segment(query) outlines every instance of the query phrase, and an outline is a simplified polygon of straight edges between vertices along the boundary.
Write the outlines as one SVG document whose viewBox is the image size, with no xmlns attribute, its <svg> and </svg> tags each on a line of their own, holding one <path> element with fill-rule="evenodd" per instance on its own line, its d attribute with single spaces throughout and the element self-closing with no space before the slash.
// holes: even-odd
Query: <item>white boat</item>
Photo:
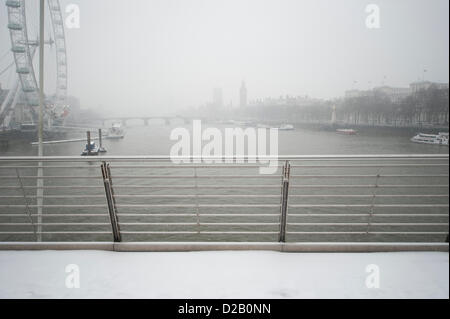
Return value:
<svg viewBox="0 0 450 319">
<path fill-rule="evenodd" d="M 123 138 L 125 133 L 120 122 L 115 122 L 117 123 L 113 123 L 111 128 L 108 131 L 107 138 L 110 139 L 118 139 Z"/>
<path fill-rule="evenodd" d="M 288 130 L 294 130 L 294 126 L 291 124 L 283 124 L 279 126 L 278 129 L 279 130 L 283 130 L 287 131 Z"/>
<path fill-rule="evenodd" d="M 448 146 L 449 137 L 449 133 L 447 132 L 441 132 L 437 134 L 429 134 L 419 133 L 410 139 L 412 142 L 425 144 L 442 145 Z"/>
<path fill-rule="evenodd" d="M 337 128 L 336 133 L 346 135 L 356 135 L 357 133 L 357 131 L 353 129 L 338 129 Z"/>
</svg>

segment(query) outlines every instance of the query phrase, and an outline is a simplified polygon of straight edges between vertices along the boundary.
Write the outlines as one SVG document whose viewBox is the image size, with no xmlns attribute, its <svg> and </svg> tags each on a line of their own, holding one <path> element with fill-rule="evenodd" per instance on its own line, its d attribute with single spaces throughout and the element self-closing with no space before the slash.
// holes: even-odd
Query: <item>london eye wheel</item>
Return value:
<svg viewBox="0 0 450 319">
<path fill-rule="evenodd" d="M 39 39 L 31 37 L 38 33 L 30 23 L 30 12 L 36 14 L 39 1 L 21 0 L 8 0 L 5 2 L 8 18 L 7 27 L 9 31 L 11 51 L 12 52 L 17 80 L 0 107 L 0 124 L 5 125 L 4 121 L 11 115 L 18 104 L 22 106 L 22 123 L 36 123 L 38 118 L 39 94 L 39 86 L 33 61 L 39 46 Z M 64 23 L 59 0 L 47 0 L 48 10 L 46 14 L 50 19 L 51 27 L 49 39 L 45 39 L 45 44 L 54 47 L 53 63 L 56 69 L 53 73 L 57 75 L 52 78 L 56 83 L 50 87 L 55 91 L 45 96 L 44 113 L 44 126 L 48 127 L 59 124 L 63 121 L 68 112 L 66 104 L 67 92 L 67 62 Z M 34 7 L 29 7 L 34 2 Z"/>
</svg>

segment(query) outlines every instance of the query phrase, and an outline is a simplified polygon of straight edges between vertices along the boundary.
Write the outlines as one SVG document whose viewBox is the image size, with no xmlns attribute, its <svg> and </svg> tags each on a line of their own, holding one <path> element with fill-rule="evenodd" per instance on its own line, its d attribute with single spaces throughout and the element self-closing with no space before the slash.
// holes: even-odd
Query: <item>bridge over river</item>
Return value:
<svg viewBox="0 0 450 319">
<path fill-rule="evenodd" d="M 93 121 L 101 122 L 101 123 L 104 128 L 107 122 L 120 122 L 123 126 L 127 126 L 128 121 L 137 120 L 141 120 L 145 126 L 149 125 L 150 121 L 159 120 L 164 121 L 166 125 L 170 125 L 171 122 L 176 120 L 181 121 L 185 124 L 189 124 L 195 119 L 202 120 L 202 122 L 206 122 L 206 118 L 197 117 L 179 116 L 174 116 L 118 116 L 102 117 L 93 119 Z"/>
</svg>

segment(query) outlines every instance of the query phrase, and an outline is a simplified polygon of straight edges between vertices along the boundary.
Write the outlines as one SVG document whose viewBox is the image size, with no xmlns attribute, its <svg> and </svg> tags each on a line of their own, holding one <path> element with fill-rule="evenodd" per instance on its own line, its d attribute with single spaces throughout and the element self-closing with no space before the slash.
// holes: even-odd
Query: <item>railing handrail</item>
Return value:
<svg viewBox="0 0 450 319">
<path fill-rule="evenodd" d="M 449 154 L 372 154 L 344 155 L 339 154 L 335 155 L 280 155 L 276 156 L 264 155 L 220 156 L 178 156 L 156 155 L 128 155 L 88 157 L 84 156 L 4 156 L 0 156 L 0 161 L 17 161 L 24 162 L 29 161 L 33 162 L 38 161 L 81 161 L 92 162 L 132 160 L 159 160 L 163 161 L 174 160 L 244 160 L 278 160 L 282 161 L 289 160 L 299 160 L 312 159 L 316 160 L 327 159 L 449 159 Z"/>
</svg>

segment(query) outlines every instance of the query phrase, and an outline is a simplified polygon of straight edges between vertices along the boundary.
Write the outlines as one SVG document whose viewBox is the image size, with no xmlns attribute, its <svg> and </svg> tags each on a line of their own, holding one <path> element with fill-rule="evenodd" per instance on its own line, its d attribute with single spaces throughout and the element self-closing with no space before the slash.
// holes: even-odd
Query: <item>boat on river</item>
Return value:
<svg viewBox="0 0 450 319">
<path fill-rule="evenodd" d="M 419 133 L 413 137 L 411 139 L 412 142 L 425 144 L 442 145 L 448 146 L 449 144 L 449 133 L 447 132 L 441 132 L 437 134 L 429 134 Z"/>
<path fill-rule="evenodd" d="M 353 129 L 338 129 L 337 128 L 336 133 L 344 135 L 356 135 L 357 133 L 357 131 Z"/>
<path fill-rule="evenodd" d="M 92 142 L 86 144 L 84 149 L 81 154 L 83 156 L 91 156 L 98 155 L 99 153 L 99 148 L 94 141 L 90 141 Z"/>
<path fill-rule="evenodd" d="M 113 123 L 111 128 L 108 131 L 107 138 L 110 139 L 119 139 L 124 138 L 125 133 L 120 122 L 115 122 L 117 123 Z"/>
<path fill-rule="evenodd" d="M 294 130 L 294 126 L 291 124 L 283 124 L 279 126 L 278 129 L 279 130 L 285 131 Z"/>
</svg>

